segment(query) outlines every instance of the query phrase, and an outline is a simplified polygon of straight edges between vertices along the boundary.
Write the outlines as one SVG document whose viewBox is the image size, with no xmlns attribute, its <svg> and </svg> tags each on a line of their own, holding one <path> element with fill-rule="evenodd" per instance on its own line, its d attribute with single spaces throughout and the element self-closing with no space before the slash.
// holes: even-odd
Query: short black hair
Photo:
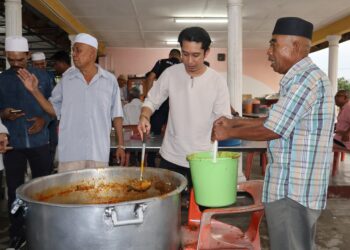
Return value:
<svg viewBox="0 0 350 250">
<path fill-rule="evenodd" d="M 71 65 L 71 59 L 69 55 L 66 51 L 59 51 L 55 53 L 51 58 L 51 60 L 56 61 L 63 62 L 69 65 Z"/>
<path fill-rule="evenodd" d="M 350 91 L 348 90 L 343 89 L 341 90 L 337 90 L 339 91 L 335 94 L 339 94 L 343 95 L 348 98 L 350 97 Z"/>
<path fill-rule="evenodd" d="M 129 92 L 129 95 L 130 99 L 139 98 L 140 98 L 140 93 L 141 95 L 139 88 L 135 87 L 132 87 Z"/>
<path fill-rule="evenodd" d="M 169 52 L 169 56 L 172 57 L 176 57 L 180 58 L 181 57 L 181 53 L 179 49 L 173 49 Z"/>
<path fill-rule="evenodd" d="M 182 47 L 183 40 L 184 41 L 188 41 L 193 42 L 191 41 L 197 42 L 201 42 L 202 44 L 201 48 L 204 49 L 205 53 L 209 48 L 211 43 L 211 39 L 210 36 L 206 30 L 200 27 L 188 27 L 190 28 L 185 28 L 185 29 L 181 31 L 178 37 L 178 41 Z"/>
</svg>

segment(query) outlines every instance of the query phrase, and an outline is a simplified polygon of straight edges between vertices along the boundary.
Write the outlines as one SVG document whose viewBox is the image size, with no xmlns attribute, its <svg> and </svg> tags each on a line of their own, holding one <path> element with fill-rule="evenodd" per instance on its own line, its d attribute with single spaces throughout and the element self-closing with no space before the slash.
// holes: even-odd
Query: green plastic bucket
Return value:
<svg viewBox="0 0 350 250">
<path fill-rule="evenodd" d="M 217 160 L 215 164 L 213 161 L 213 152 L 201 152 L 192 154 L 187 156 L 187 160 L 189 161 L 196 203 L 203 206 L 210 207 L 221 207 L 230 205 L 236 202 L 237 184 L 238 158 L 240 157 L 240 153 L 220 151 L 217 155 Z"/>
</svg>

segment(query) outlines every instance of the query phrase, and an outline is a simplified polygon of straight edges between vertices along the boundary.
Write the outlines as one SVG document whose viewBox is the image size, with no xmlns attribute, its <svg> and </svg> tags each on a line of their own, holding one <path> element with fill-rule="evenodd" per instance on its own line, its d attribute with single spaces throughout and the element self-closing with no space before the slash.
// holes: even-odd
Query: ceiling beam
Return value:
<svg viewBox="0 0 350 250">
<path fill-rule="evenodd" d="M 27 4 L 28 3 L 64 30 L 69 34 L 74 35 L 80 33 L 89 33 L 88 28 L 78 21 L 68 9 L 58 0 L 26 0 Z M 103 55 L 105 52 L 105 46 L 103 42 L 99 41 L 99 46 L 98 51 L 99 55 Z"/>
<path fill-rule="evenodd" d="M 327 36 L 330 35 L 341 35 L 350 32 L 350 15 L 329 24 L 313 33 L 312 46 L 316 45 L 326 41 Z"/>
</svg>

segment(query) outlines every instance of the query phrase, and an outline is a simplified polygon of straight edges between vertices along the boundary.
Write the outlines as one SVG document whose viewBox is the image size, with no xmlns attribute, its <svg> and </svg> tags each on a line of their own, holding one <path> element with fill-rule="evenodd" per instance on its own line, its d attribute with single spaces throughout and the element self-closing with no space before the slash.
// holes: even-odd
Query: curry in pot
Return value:
<svg viewBox="0 0 350 250">
<path fill-rule="evenodd" d="M 92 180 L 83 181 L 65 186 L 61 186 L 50 188 L 34 194 L 31 198 L 38 201 L 59 204 L 109 204 L 143 199 L 160 196 L 164 195 L 176 189 L 176 185 L 169 182 L 166 182 L 157 178 L 153 178 L 151 187 L 148 190 L 141 192 L 131 188 L 132 179 L 128 180 L 125 182 L 107 182 L 100 179 L 96 180 L 92 179 Z"/>
</svg>

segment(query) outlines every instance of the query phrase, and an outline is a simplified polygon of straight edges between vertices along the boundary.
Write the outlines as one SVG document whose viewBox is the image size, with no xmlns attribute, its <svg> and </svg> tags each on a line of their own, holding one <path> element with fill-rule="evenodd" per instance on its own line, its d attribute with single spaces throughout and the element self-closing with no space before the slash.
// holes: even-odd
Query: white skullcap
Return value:
<svg viewBox="0 0 350 250">
<path fill-rule="evenodd" d="M 42 52 L 36 52 L 32 54 L 31 57 L 32 61 L 38 61 L 45 60 L 46 58 L 44 53 Z"/>
<path fill-rule="evenodd" d="M 96 38 L 88 34 L 84 33 L 82 33 L 78 34 L 75 38 L 74 43 L 82 43 L 87 44 L 97 49 L 98 47 L 98 42 Z"/>
<path fill-rule="evenodd" d="M 5 51 L 22 52 L 27 52 L 29 51 L 27 39 L 21 36 L 7 36 L 5 40 Z"/>
</svg>

